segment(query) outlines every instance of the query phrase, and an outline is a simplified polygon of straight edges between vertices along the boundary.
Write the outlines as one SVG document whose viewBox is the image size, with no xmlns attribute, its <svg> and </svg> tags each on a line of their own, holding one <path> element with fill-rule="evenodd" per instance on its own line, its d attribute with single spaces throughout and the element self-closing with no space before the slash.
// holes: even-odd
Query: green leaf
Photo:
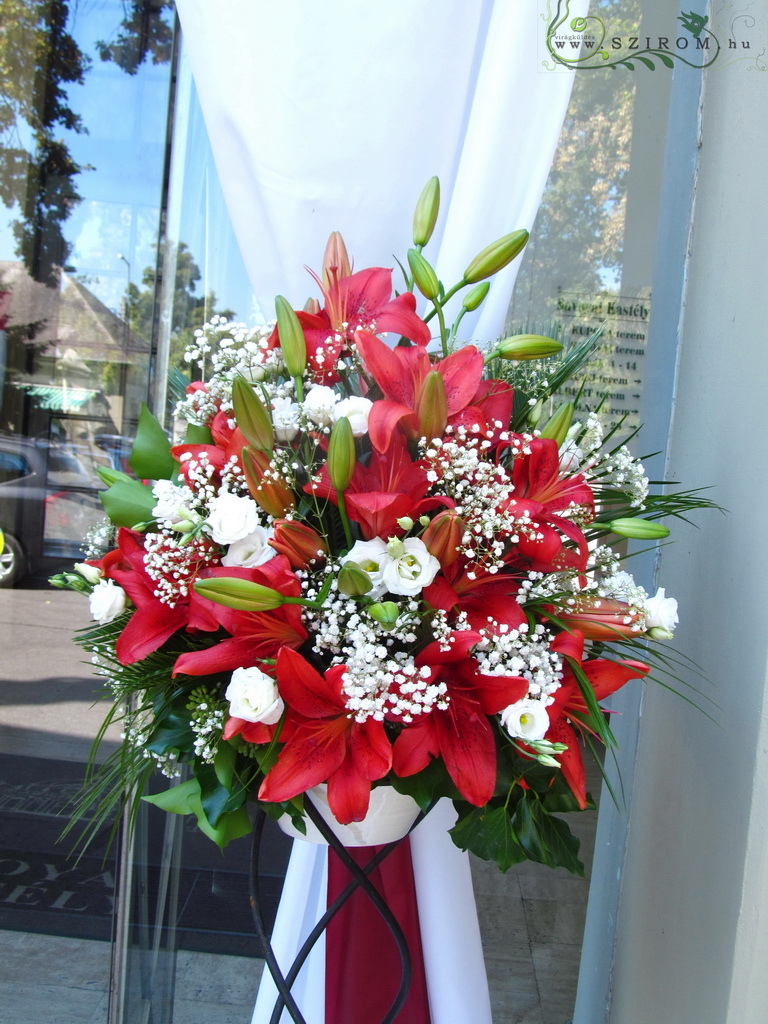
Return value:
<svg viewBox="0 0 768 1024">
<path fill-rule="evenodd" d="M 173 710 L 162 717 L 153 730 L 151 734 L 147 749 L 158 754 L 163 754 L 172 750 L 179 751 L 187 751 L 192 749 L 194 745 L 195 735 L 190 725 L 188 714 Z"/>
<path fill-rule="evenodd" d="M 518 842 L 507 808 L 501 807 L 491 810 L 485 807 L 472 809 L 469 813 L 462 816 L 450 832 L 453 843 L 463 850 L 468 850 L 483 859 L 496 862 L 502 871 L 506 872 L 511 866 L 526 860 L 526 852 Z"/>
<path fill-rule="evenodd" d="M 151 489 L 137 480 L 126 477 L 115 482 L 105 491 L 100 492 L 100 500 L 113 525 L 132 528 L 138 524 L 153 520 L 152 510 L 157 503 Z"/>
<path fill-rule="evenodd" d="M 579 840 L 571 833 L 567 824 L 560 819 L 550 815 L 536 796 L 527 796 L 518 803 L 515 815 L 515 829 L 517 837 L 529 859 L 553 867 L 563 867 L 573 873 L 583 877 L 584 873 L 584 865 L 578 860 Z"/>
<path fill-rule="evenodd" d="M 661 60 L 664 65 L 669 68 L 674 68 L 674 62 L 672 58 L 662 53 L 656 53 L 657 57 Z"/>
<path fill-rule="evenodd" d="M 189 423 L 185 433 L 184 443 L 189 444 L 213 444 L 213 439 L 210 427 Z"/>
<path fill-rule="evenodd" d="M 146 403 L 142 403 L 137 432 L 129 459 L 129 464 L 139 478 L 156 480 L 172 478 L 178 471 L 178 465 L 170 453 L 170 443 L 160 423 L 149 410 Z"/>
<path fill-rule="evenodd" d="M 224 784 L 218 778 L 214 765 L 206 764 L 196 764 L 195 769 L 195 775 L 200 785 L 201 804 L 207 818 L 213 827 L 218 825 L 223 815 L 236 810 L 245 803 L 246 795 L 245 787 L 235 782 L 234 788 Z"/>
<path fill-rule="evenodd" d="M 645 65 L 650 71 L 655 71 L 655 66 L 652 60 L 646 57 L 638 56 L 635 58 Z"/>
<path fill-rule="evenodd" d="M 196 816 L 199 828 L 222 849 L 232 840 L 247 834 L 251 831 L 251 822 L 244 804 L 236 810 L 222 814 L 216 826 L 211 823 L 202 805 L 200 784 L 197 778 L 193 778 L 162 793 L 151 796 L 143 796 L 143 800 L 171 813 L 187 814 L 191 813 Z"/>
<path fill-rule="evenodd" d="M 406 777 L 391 776 L 391 782 L 394 789 L 398 792 L 412 797 L 419 806 L 421 810 L 426 812 L 435 801 L 441 797 L 458 798 L 459 794 L 449 776 L 442 761 L 437 759 L 432 759 L 426 768 L 416 774 Z"/>
</svg>

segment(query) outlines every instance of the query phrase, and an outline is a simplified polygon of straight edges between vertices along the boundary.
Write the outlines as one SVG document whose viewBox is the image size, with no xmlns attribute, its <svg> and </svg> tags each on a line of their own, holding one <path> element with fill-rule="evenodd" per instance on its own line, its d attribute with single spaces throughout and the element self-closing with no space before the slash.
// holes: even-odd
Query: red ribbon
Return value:
<svg viewBox="0 0 768 1024">
<path fill-rule="evenodd" d="M 380 1024 L 394 1001 L 401 982 L 402 972 L 400 956 L 391 932 L 368 896 L 357 888 L 329 924 L 326 933 L 325 1024 Z M 430 1024 L 430 1017 L 410 845 L 407 837 L 367 876 L 386 902 L 402 929 L 408 944 L 412 963 L 412 979 L 407 999 L 396 1019 L 396 1024 Z M 332 903 L 348 885 L 352 876 L 333 851 L 328 852 L 328 906 Z M 346 848 L 357 864 L 363 868 L 382 847 Z"/>
</svg>

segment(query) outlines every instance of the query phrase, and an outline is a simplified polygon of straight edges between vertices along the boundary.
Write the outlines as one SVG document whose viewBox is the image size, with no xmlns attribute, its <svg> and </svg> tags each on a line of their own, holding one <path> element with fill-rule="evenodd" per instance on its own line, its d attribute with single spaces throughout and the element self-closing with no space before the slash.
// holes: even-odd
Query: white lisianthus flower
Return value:
<svg viewBox="0 0 768 1024">
<path fill-rule="evenodd" d="M 333 421 L 334 408 L 338 400 L 338 395 L 330 386 L 318 385 L 311 388 L 307 393 L 303 402 L 303 410 L 311 422 L 321 427 L 330 425 Z"/>
<path fill-rule="evenodd" d="M 430 554 L 425 544 L 419 538 L 410 538 L 403 542 L 396 540 L 388 544 L 385 554 L 380 564 L 382 579 L 388 592 L 398 595 L 411 596 L 418 594 L 423 588 L 431 584 L 440 568 L 440 561 Z"/>
<path fill-rule="evenodd" d="M 376 601 L 386 592 L 387 588 L 382 578 L 381 563 L 387 552 L 387 543 L 378 537 L 368 541 L 357 541 L 347 554 L 341 558 L 341 563 L 354 562 L 369 575 L 373 587 L 366 596 Z"/>
<path fill-rule="evenodd" d="M 645 630 L 657 629 L 662 630 L 671 637 L 673 632 L 679 621 L 677 599 L 665 597 L 665 588 L 659 588 L 654 596 L 647 599 L 645 603 Z"/>
<path fill-rule="evenodd" d="M 534 742 L 543 740 L 550 724 L 547 710 L 542 702 L 526 697 L 504 708 L 500 715 L 502 725 L 512 738 L 519 738 L 528 742 Z"/>
<path fill-rule="evenodd" d="M 283 714 L 284 704 L 274 680 L 256 667 L 237 668 L 232 674 L 225 696 L 230 703 L 230 716 L 250 722 L 260 722 L 267 725 L 275 724 Z"/>
<path fill-rule="evenodd" d="M 289 398 L 275 397 L 272 401 L 272 421 L 276 439 L 284 443 L 290 443 L 299 431 L 299 407 L 297 403 L 291 402 Z"/>
<path fill-rule="evenodd" d="M 222 565 L 229 567 L 235 567 L 254 568 L 269 560 L 276 555 L 275 550 L 267 543 L 274 534 L 274 530 L 258 526 L 255 530 L 243 538 L 233 542 L 222 559 Z"/>
<path fill-rule="evenodd" d="M 103 574 L 102 570 L 96 566 L 91 565 L 87 563 L 75 563 L 74 568 L 88 583 L 95 584 L 100 580 Z"/>
<path fill-rule="evenodd" d="M 187 517 L 183 514 L 187 511 L 185 503 L 189 496 L 189 490 L 176 485 L 169 480 L 160 480 L 153 485 L 152 492 L 157 502 L 151 513 L 158 520 L 176 523 Z"/>
<path fill-rule="evenodd" d="M 226 492 L 222 492 L 211 500 L 208 507 L 209 513 L 206 526 L 213 540 L 218 544 L 228 545 L 243 539 L 255 531 L 259 524 L 259 507 L 251 497 L 239 496 Z"/>
<path fill-rule="evenodd" d="M 353 436 L 360 437 L 368 432 L 368 419 L 373 403 L 366 398 L 354 396 L 338 402 L 332 410 L 334 424 L 342 416 L 349 420 Z"/>
<path fill-rule="evenodd" d="M 124 590 L 111 579 L 107 580 L 101 579 L 94 588 L 89 599 L 90 612 L 93 619 L 101 625 L 105 625 L 111 622 L 124 612 L 127 606 L 127 596 Z"/>
</svg>

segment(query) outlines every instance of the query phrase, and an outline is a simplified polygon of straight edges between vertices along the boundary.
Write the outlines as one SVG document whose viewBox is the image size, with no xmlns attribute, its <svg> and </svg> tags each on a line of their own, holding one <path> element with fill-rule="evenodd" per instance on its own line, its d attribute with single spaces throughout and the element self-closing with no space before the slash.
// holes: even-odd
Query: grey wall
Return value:
<svg viewBox="0 0 768 1024">
<path fill-rule="evenodd" d="M 678 542 L 662 550 L 658 582 L 680 601 L 682 622 L 674 645 L 698 662 L 711 682 L 700 685 L 717 703 L 715 724 L 682 700 L 650 686 L 644 698 L 619 907 L 612 984 L 610 1024 L 763 1024 L 768 1004 L 768 671 L 768 554 L 764 526 L 768 512 L 768 226 L 766 213 L 768 74 L 740 65 L 714 65 L 705 75 L 698 182 L 693 213 L 667 474 L 689 486 L 715 484 L 709 495 L 729 510 L 727 517 L 714 512 L 698 516 L 700 530 L 677 530 Z M 767 44 L 765 24 L 752 29 L 753 52 Z"/>
</svg>

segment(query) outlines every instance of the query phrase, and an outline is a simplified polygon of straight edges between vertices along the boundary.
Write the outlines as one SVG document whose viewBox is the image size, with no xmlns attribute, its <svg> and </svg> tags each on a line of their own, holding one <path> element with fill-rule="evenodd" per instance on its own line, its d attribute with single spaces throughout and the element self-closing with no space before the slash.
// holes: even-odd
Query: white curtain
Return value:
<svg viewBox="0 0 768 1024">
<path fill-rule="evenodd" d="M 427 252 L 447 287 L 459 280 L 469 260 L 488 243 L 516 228 L 531 228 L 548 172 L 572 84 L 572 74 L 546 71 L 540 63 L 540 44 L 546 27 L 534 0 L 204 0 L 176 0 L 184 37 L 225 197 L 254 289 L 267 318 L 274 316 L 274 295 L 283 293 L 298 309 L 316 289 L 303 266 L 318 268 L 329 232 L 341 230 L 357 268 L 397 265 L 411 243 L 411 214 L 424 183 L 435 173 L 441 178 L 443 212 Z M 518 260 L 494 279 L 491 291 L 473 323 L 465 317 L 466 336 L 491 341 L 502 330 Z"/>
<path fill-rule="evenodd" d="M 297 309 L 316 291 L 303 266 L 318 269 L 329 232 L 341 230 L 357 269 L 373 266 L 395 267 L 411 243 L 411 214 L 424 183 L 436 173 L 442 182 L 442 209 L 435 234 L 426 252 L 447 287 L 459 280 L 469 260 L 488 243 L 516 228 L 532 228 L 570 93 L 573 76 L 544 70 L 539 60 L 545 23 L 531 0 L 176 0 L 184 38 L 226 200 L 256 296 L 267 319 L 273 316 L 274 295 L 283 293 Z M 430 815 L 414 834 L 412 845 L 433 1024 L 490 1024 L 491 1016 L 467 858 L 453 847 L 446 832 L 451 805 Z M 311 925 L 311 908 L 323 907 L 325 850 L 296 843 L 273 941 L 279 961 L 287 963 Z M 491 341 L 501 333 L 519 260 L 494 278 L 489 296 L 473 320 L 465 317 L 466 337 Z M 322 945 L 294 989 L 309 1024 L 323 1024 Z M 264 982 L 254 1016 L 254 1024 L 268 1021 L 275 994 L 270 982 Z M 585 0 L 570 13 L 586 14 Z"/>
</svg>

